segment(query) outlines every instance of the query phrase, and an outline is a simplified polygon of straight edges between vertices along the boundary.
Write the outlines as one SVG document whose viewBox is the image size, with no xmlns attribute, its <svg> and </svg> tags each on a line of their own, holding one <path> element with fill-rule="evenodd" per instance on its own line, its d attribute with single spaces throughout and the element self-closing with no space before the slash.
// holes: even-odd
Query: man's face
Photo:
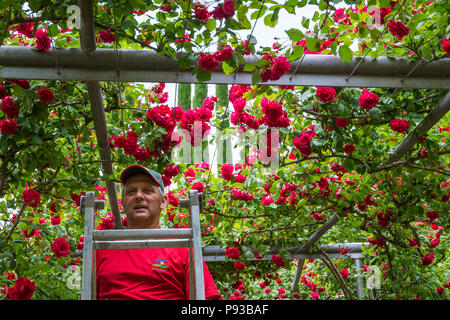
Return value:
<svg viewBox="0 0 450 320">
<path fill-rule="evenodd" d="M 124 187 L 122 203 L 123 210 L 127 217 L 128 228 L 158 228 L 161 210 L 167 206 L 167 196 L 162 197 L 158 185 L 148 176 L 144 174 L 135 174 L 128 179 Z"/>
</svg>

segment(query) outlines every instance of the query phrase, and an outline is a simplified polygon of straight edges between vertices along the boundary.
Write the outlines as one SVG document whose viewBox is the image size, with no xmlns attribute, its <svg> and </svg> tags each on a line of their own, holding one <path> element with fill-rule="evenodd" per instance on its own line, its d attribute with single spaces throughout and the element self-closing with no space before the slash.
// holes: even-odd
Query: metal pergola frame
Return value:
<svg viewBox="0 0 450 320">
<path fill-rule="evenodd" d="M 78 0 L 81 10 L 81 27 L 80 31 L 81 49 L 64 49 L 56 48 L 52 51 L 44 52 L 35 52 L 31 48 L 15 47 L 0 47 L 0 78 L 13 79 L 68 80 L 82 80 L 86 81 L 104 175 L 113 175 L 112 159 L 110 150 L 100 81 L 143 82 L 198 83 L 191 70 L 181 71 L 175 62 L 150 50 L 126 50 L 96 49 L 92 0 Z M 445 58 L 435 61 L 413 61 L 403 57 L 354 58 L 352 63 L 342 62 L 338 57 L 318 55 L 305 55 L 302 59 L 291 64 L 294 73 L 284 75 L 277 81 L 271 81 L 266 85 L 319 86 L 418 89 L 450 89 L 450 58 Z M 423 134 L 436 124 L 450 109 L 450 91 L 427 116 L 399 145 L 390 156 L 386 165 L 394 163 L 404 155 L 415 142 L 418 132 Z M 339 214 L 335 213 L 304 243 L 292 253 L 299 261 L 292 289 L 296 291 L 305 258 L 312 256 L 310 250 L 320 237 L 336 224 L 339 219 Z M 211 84 L 252 84 L 252 74 L 245 72 L 241 65 L 234 74 L 226 76 L 219 71 L 213 73 L 210 81 L 204 82 Z M 116 186 L 113 181 L 107 181 L 106 187 L 116 228 L 122 228 Z M 223 261 L 222 249 L 215 247 L 203 248 L 206 261 Z M 247 57 L 245 63 L 256 63 L 260 57 Z M 355 265 L 360 268 L 361 256 L 349 256 L 355 260 Z M 359 280 L 357 288 L 359 299 L 362 293 L 362 285 Z M 332 258 L 346 258 L 332 251 Z M 327 247 L 326 250 L 335 250 L 335 247 Z M 361 254 L 356 248 L 354 254 Z"/>
</svg>

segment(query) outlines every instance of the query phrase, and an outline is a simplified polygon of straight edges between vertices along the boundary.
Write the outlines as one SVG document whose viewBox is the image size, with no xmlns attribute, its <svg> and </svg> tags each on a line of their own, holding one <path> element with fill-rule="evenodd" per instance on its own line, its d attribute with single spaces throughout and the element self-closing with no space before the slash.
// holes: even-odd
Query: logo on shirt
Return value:
<svg viewBox="0 0 450 320">
<path fill-rule="evenodd" d="M 168 267 L 167 260 L 163 259 L 153 259 L 155 263 L 149 264 L 154 268 L 160 270 L 166 270 Z"/>
</svg>

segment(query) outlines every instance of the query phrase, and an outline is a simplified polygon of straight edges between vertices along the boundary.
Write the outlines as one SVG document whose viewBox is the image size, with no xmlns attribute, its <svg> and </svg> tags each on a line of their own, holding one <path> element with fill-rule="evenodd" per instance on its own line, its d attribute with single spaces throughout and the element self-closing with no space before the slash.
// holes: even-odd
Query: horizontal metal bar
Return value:
<svg viewBox="0 0 450 320">
<path fill-rule="evenodd" d="M 0 77 L 5 78 L 37 79 L 48 80 L 84 80 L 138 82 L 198 83 L 191 70 L 181 71 L 173 60 L 149 50 L 122 50 L 98 49 L 88 55 L 76 48 L 61 48 L 44 52 L 36 52 L 28 47 L 0 47 L 0 63 L 3 67 L 0 71 Z M 286 74 L 276 81 L 270 81 L 263 84 L 276 85 L 322 86 L 346 87 L 421 88 L 450 89 L 450 58 L 445 58 L 434 61 L 425 61 L 409 76 L 405 78 L 411 69 L 416 65 L 418 61 L 403 57 L 353 58 L 352 63 L 342 62 L 339 57 L 328 55 L 313 55 L 307 54 L 302 60 L 291 63 L 291 71 L 296 70 L 296 74 Z M 252 73 L 243 72 L 241 65 L 236 72 L 228 76 L 222 73 L 220 67 L 212 73 L 211 80 L 205 83 L 252 84 Z M 245 57 L 247 63 L 256 63 L 260 57 L 254 56 Z M 354 67 L 362 58 L 363 60 L 351 78 L 347 79 Z M 116 70 L 116 59 L 120 70 L 119 74 Z"/>
<path fill-rule="evenodd" d="M 331 253 L 327 255 L 332 259 L 360 259 L 365 256 L 361 253 L 353 253 L 344 255 L 337 253 Z M 299 254 L 289 255 L 288 259 L 323 259 L 326 257 L 319 253 L 312 253 L 310 254 Z M 218 256 L 203 256 L 205 262 L 222 262 L 227 260 L 225 256 L 220 255 Z M 266 256 L 261 259 L 253 258 L 255 257 L 246 258 L 245 261 L 250 261 L 271 260 L 271 256 Z"/>
<path fill-rule="evenodd" d="M 181 239 L 192 238 L 192 228 L 181 228 L 179 229 L 131 229 L 109 230 L 95 230 L 93 236 L 95 241 L 122 240 L 134 240 L 157 239 Z"/>
<path fill-rule="evenodd" d="M 350 258 L 354 259 L 359 258 L 363 258 L 362 247 L 365 245 L 371 245 L 368 243 L 340 243 L 320 246 L 332 259 L 343 258 Z M 297 248 L 294 247 L 285 249 L 288 253 L 288 257 L 291 259 L 321 259 L 325 257 L 322 254 L 317 252 L 308 252 L 305 250 L 300 250 L 300 247 Z M 203 256 L 205 261 L 225 261 L 225 249 L 218 246 L 209 246 L 203 248 Z M 265 260 L 269 260 L 272 258 L 272 254 L 278 254 L 282 250 L 282 246 L 274 246 L 270 248 L 269 254 L 265 255 L 262 259 L 259 259 L 252 257 L 245 259 L 250 261 Z M 339 253 L 338 249 L 348 249 L 348 252 L 344 254 Z M 251 251 L 255 250 L 250 249 Z"/>
<path fill-rule="evenodd" d="M 95 241 L 94 243 L 95 249 L 126 249 L 149 248 L 170 248 L 189 247 L 191 240 L 187 239 L 167 239 L 163 240 L 136 240 L 114 241 Z"/>
</svg>

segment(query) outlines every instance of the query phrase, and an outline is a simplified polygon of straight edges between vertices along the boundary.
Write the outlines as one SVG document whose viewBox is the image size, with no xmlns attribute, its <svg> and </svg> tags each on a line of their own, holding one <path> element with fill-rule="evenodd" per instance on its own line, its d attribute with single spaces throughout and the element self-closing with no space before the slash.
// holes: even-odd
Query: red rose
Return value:
<svg viewBox="0 0 450 320">
<path fill-rule="evenodd" d="M 426 211 L 426 216 L 431 220 L 437 219 L 439 217 L 439 213 L 435 211 Z"/>
<path fill-rule="evenodd" d="M 4 99 L 7 95 L 6 90 L 4 88 L 2 83 L 0 83 L 0 99 Z"/>
<path fill-rule="evenodd" d="M 41 201 L 41 194 L 35 190 L 33 189 L 25 189 L 22 196 L 23 201 L 28 205 L 32 207 L 37 207 L 38 205 Z"/>
<path fill-rule="evenodd" d="M 210 15 L 209 11 L 207 10 L 205 6 L 199 3 L 195 3 L 193 7 L 195 13 L 195 17 L 198 19 L 206 22 L 209 19 Z"/>
<path fill-rule="evenodd" d="M 214 56 L 216 60 L 221 62 L 226 60 L 230 58 L 234 52 L 232 47 L 229 45 L 225 45 L 227 46 L 223 46 L 219 47 L 220 51 L 216 52 L 214 55 Z"/>
<path fill-rule="evenodd" d="M 275 81 L 281 78 L 281 76 L 285 74 L 290 71 L 291 67 L 290 63 L 286 57 L 278 57 L 273 60 L 273 66 L 270 70 L 271 75 L 270 79 Z"/>
<path fill-rule="evenodd" d="M 57 217 L 53 216 L 55 217 L 51 217 L 51 224 L 54 225 L 58 225 L 61 223 L 61 219 L 60 216 L 55 216 Z"/>
<path fill-rule="evenodd" d="M 203 70 L 208 71 L 212 71 L 217 69 L 219 65 L 219 62 L 218 62 L 213 54 L 208 54 L 200 53 L 199 65 Z"/>
<path fill-rule="evenodd" d="M 334 88 L 330 87 L 316 87 L 317 93 L 319 97 L 319 99 L 323 102 L 334 102 L 334 98 L 336 97 L 336 92 Z"/>
<path fill-rule="evenodd" d="M 7 119 L 17 119 L 19 115 L 19 110 L 16 104 L 12 101 L 13 99 L 14 98 L 10 96 L 6 96 L 3 100 L 1 105 L 1 109 L 4 114 L 9 118 Z"/>
<path fill-rule="evenodd" d="M 239 248 L 235 247 L 231 247 L 233 248 L 226 248 L 225 252 L 225 256 L 231 259 L 239 259 L 241 254 Z"/>
<path fill-rule="evenodd" d="M 430 265 L 433 261 L 435 256 L 434 255 L 433 253 L 429 254 L 425 254 L 425 256 L 421 258 L 421 260 L 424 266 Z"/>
<path fill-rule="evenodd" d="M 268 118 L 272 120 L 277 119 L 283 115 L 283 112 L 282 105 L 278 103 L 275 101 L 268 100 L 268 99 L 264 97 L 261 102 L 262 111 Z"/>
<path fill-rule="evenodd" d="M 304 144 L 300 145 L 298 149 L 301 153 L 303 156 L 307 156 L 311 154 L 312 150 L 310 145 L 308 144 Z"/>
<path fill-rule="evenodd" d="M 50 49 L 51 45 L 51 41 L 49 37 L 45 31 L 40 29 L 36 31 L 35 35 L 36 41 L 36 45 L 38 49 L 39 50 L 43 51 L 47 51 Z"/>
<path fill-rule="evenodd" d="M 346 118 L 336 118 L 335 121 L 336 126 L 339 127 L 343 128 L 344 127 L 348 126 L 349 122 L 350 121 Z"/>
<path fill-rule="evenodd" d="M 228 181 L 232 179 L 233 173 L 233 165 L 229 164 L 230 163 L 226 163 L 222 165 L 221 170 L 221 174 L 223 179 Z"/>
<path fill-rule="evenodd" d="M 192 189 L 196 190 L 200 193 L 204 191 L 205 187 L 204 187 L 203 183 L 199 182 L 197 182 L 192 185 Z"/>
<path fill-rule="evenodd" d="M 55 97 L 53 93 L 50 89 L 44 88 L 42 88 L 35 91 L 40 95 L 39 100 L 45 103 L 49 103 L 53 101 L 54 101 Z"/>
<path fill-rule="evenodd" d="M 239 113 L 243 111 L 246 105 L 247 101 L 246 99 L 239 97 L 232 102 L 235 112 Z"/>
<path fill-rule="evenodd" d="M 278 256 L 274 254 L 272 256 L 272 260 L 277 266 L 278 267 L 284 268 L 284 259 L 279 256 Z"/>
<path fill-rule="evenodd" d="M 235 11 L 235 4 L 233 0 L 225 0 L 223 6 L 223 12 L 225 16 L 225 18 L 228 18 L 234 15 Z"/>
<path fill-rule="evenodd" d="M 11 80 L 7 80 L 11 83 L 14 83 L 21 87 L 22 88 L 26 90 L 30 89 L 31 87 L 28 81 L 29 80 L 23 79 L 15 79 Z"/>
<path fill-rule="evenodd" d="M 145 161 L 150 157 L 150 153 L 149 152 L 148 147 L 144 148 L 141 148 L 137 147 L 132 154 L 134 158 L 138 161 Z"/>
<path fill-rule="evenodd" d="M 233 263 L 233 267 L 238 271 L 241 271 L 245 269 L 245 264 L 241 262 L 237 261 Z"/>
<path fill-rule="evenodd" d="M 362 92 L 360 98 L 359 96 L 359 101 L 361 108 L 368 110 L 369 110 L 376 106 L 379 100 L 379 99 L 378 95 L 375 94 L 366 89 L 365 88 Z"/>
<path fill-rule="evenodd" d="M 179 170 L 178 166 L 174 165 L 170 163 L 171 164 L 167 165 L 163 172 L 163 174 L 164 176 L 173 177 L 177 176 L 179 174 Z"/>
<path fill-rule="evenodd" d="M 444 289 L 443 288 L 439 286 L 439 287 L 436 288 L 437 293 L 441 296 L 444 294 Z"/>
<path fill-rule="evenodd" d="M 115 41 L 115 36 L 111 31 L 110 29 L 105 30 L 107 31 L 103 30 L 98 31 L 100 39 L 105 43 L 111 43 Z"/>
<path fill-rule="evenodd" d="M 390 121 L 390 126 L 392 130 L 397 132 L 402 133 L 408 130 L 410 126 L 408 121 L 406 120 L 395 119 Z"/>
<path fill-rule="evenodd" d="M 0 121 L 0 132 L 3 134 L 8 135 L 12 135 L 16 133 L 17 131 L 18 126 L 16 122 L 13 120 L 8 120 L 4 119 Z"/>
<path fill-rule="evenodd" d="M 16 279 L 13 287 L 7 290 L 7 298 L 10 300 L 29 300 L 32 296 L 34 292 L 35 288 L 35 283 L 26 277 L 21 277 L 17 279 Z"/>
<path fill-rule="evenodd" d="M 101 223 L 97 226 L 97 230 L 109 230 L 114 228 L 114 219 L 110 212 L 108 217 L 104 217 L 100 219 L 101 221 Z"/>
<path fill-rule="evenodd" d="M 355 150 L 355 146 L 350 144 L 346 144 L 343 148 L 343 149 L 345 153 L 350 154 L 354 152 Z"/>
<path fill-rule="evenodd" d="M 212 114 L 211 110 L 207 108 L 202 106 L 203 107 L 196 108 L 195 111 L 195 120 L 198 120 L 203 122 L 207 122 L 212 118 Z"/>
<path fill-rule="evenodd" d="M 70 245 L 64 238 L 60 237 L 61 238 L 57 238 L 51 245 L 51 249 L 55 254 L 55 255 L 57 258 L 64 257 L 68 256 L 70 252 Z"/>
<path fill-rule="evenodd" d="M 344 278 L 348 278 L 349 274 L 349 273 L 348 269 L 344 268 L 340 271 L 340 273 L 342 277 L 342 278 L 346 279 Z"/>
<path fill-rule="evenodd" d="M 443 42 L 442 47 L 443 50 L 449 55 L 450 55 L 450 39 L 443 39 L 442 42 Z"/>
<path fill-rule="evenodd" d="M 404 38 L 403 37 L 409 34 L 410 29 L 405 26 L 406 25 L 401 22 L 395 21 L 390 21 L 387 25 L 388 28 L 392 35 L 397 36 L 399 41 L 400 41 Z"/>
</svg>

